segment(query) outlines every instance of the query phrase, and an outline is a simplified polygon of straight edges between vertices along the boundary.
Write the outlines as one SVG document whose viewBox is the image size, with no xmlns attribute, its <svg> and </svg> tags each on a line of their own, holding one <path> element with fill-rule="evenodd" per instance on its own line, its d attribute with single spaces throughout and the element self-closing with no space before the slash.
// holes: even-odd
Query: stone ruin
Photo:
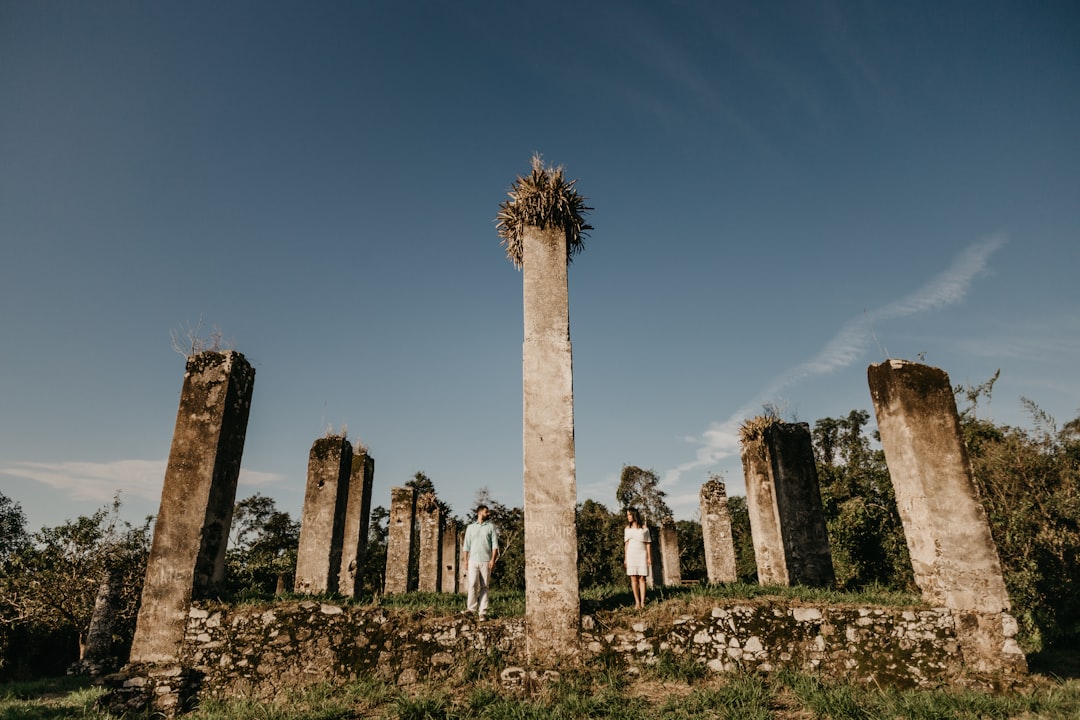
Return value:
<svg viewBox="0 0 1080 720">
<path fill-rule="evenodd" d="M 792 663 L 807 670 L 861 668 L 860 651 L 870 680 L 929 682 L 970 671 L 1011 675 L 1027 672 L 997 555 L 959 431 L 958 416 L 947 375 L 936 368 L 895 360 L 868 368 L 869 384 L 917 582 L 931 610 L 858 610 L 851 618 L 836 610 L 736 607 L 713 609 L 710 618 L 684 617 L 658 636 L 645 626 L 596 634 L 591 617 L 575 615 L 575 658 L 610 652 L 635 654 L 678 646 L 714 670 Z M 203 610 L 223 582 L 224 559 L 255 373 L 239 352 L 201 354 L 189 357 L 129 664 L 107 680 L 114 688 L 103 703 L 114 710 L 149 709 L 168 716 L 188 708 L 209 691 L 207 680 L 225 672 L 214 687 L 261 691 L 246 667 L 270 674 L 270 686 L 276 688 L 290 662 L 312 668 L 307 642 L 295 637 L 247 645 L 253 658 L 225 658 L 217 634 L 243 631 L 242 610 Z M 831 584 L 831 567 L 806 425 L 776 423 L 742 446 L 755 551 L 763 581 Z M 373 460 L 363 452 L 361 461 L 343 438 L 325 438 L 312 446 L 304 519 L 313 549 L 297 559 L 297 578 L 315 593 L 357 586 L 364 550 L 361 516 L 368 515 Z M 418 500 L 413 488 L 392 488 L 386 592 L 407 592 L 411 581 L 397 572 L 408 568 L 418 505 L 424 530 L 419 565 L 429 569 L 422 586 L 449 590 L 448 578 L 461 577 L 445 549 L 449 534 L 431 511 L 434 496 Z M 397 647 L 401 633 L 379 640 L 377 653 L 352 670 L 327 655 L 327 641 L 343 608 L 311 601 L 298 604 L 322 630 L 303 631 L 313 650 L 333 664 L 333 672 L 297 675 L 296 684 L 359 672 L 397 672 L 413 644 Z M 489 631 L 455 630 L 443 654 L 453 662 L 454 653 L 492 632 L 506 634 L 505 660 L 538 659 L 530 647 L 532 615 L 523 620 L 494 621 Z M 703 533 L 717 569 L 730 560 L 730 517 L 725 531 L 726 497 L 721 483 L 702 487 Z M 553 532 L 526 537 L 526 557 L 566 546 L 572 538 Z M 249 627 L 277 638 L 277 611 L 258 611 Z M 410 678 L 438 672 L 436 650 L 427 669 L 409 665 Z M 795 646 L 768 628 L 800 627 Z M 297 643 L 296 655 L 282 654 L 289 643 Z M 836 644 L 841 625 L 846 650 Z M 248 678 L 231 685 L 234 674 Z"/>
<path fill-rule="evenodd" d="M 427 492 L 418 496 L 414 488 L 407 486 L 391 488 L 391 504 L 387 546 L 387 559 L 384 584 L 386 594 L 398 594 L 412 591 L 453 593 L 464 587 L 459 567 L 458 529 L 454 521 L 448 517 L 434 492 Z M 415 566 L 418 572 L 413 576 L 411 569 Z"/>
<path fill-rule="evenodd" d="M 996 546 L 982 505 L 961 431 L 953 392 L 947 373 L 937 368 L 902 360 L 891 360 L 868 367 L 868 380 L 882 442 L 917 583 L 926 602 L 952 610 L 965 663 L 980 672 L 1027 672 L 1025 656 L 1014 639 L 1017 632 Z"/>
<path fill-rule="evenodd" d="M 700 492 L 700 513 L 708 584 L 732 583 L 738 580 L 735 549 L 732 531 L 731 519 L 727 503 L 726 487 L 720 480 L 713 478 L 702 485 Z"/>
<path fill-rule="evenodd" d="M 746 485 L 746 495 L 759 580 L 760 584 L 832 586 L 835 580 L 809 427 L 806 423 L 783 423 L 778 421 L 765 423 L 744 433 L 741 453 Z"/>
</svg>

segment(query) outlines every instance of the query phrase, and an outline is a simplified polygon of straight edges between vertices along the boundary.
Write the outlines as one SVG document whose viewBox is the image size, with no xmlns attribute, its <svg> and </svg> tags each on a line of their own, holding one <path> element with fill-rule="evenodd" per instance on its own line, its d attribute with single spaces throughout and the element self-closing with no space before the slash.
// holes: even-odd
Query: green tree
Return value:
<svg viewBox="0 0 1080 720">
<path fill-rule="evenodd" d="M 910 560 L 883 451 L 872 448 L 864 430 L 870 416 L 865 410 L 853 410 L 844 418 L 824 418 L 816 421 L 812 434 L 822 499 L 837 582 L 840 589 L 854 589 L 874 584 L 909 590 L 915 588 Z"/>
<path fill-rule="evenodd" d="M 729 496 L 728 501 L 728 509 L 731 522 L 732 538 L 735 549 L 736 561 L 736 573 L 740 582 L 751 584 L 757 583 L 757 569 L 750 524 L 748 507 L 745 496 Z"/>
<path fill-rule="evenodd" d="M 600 503 L 588 499 L 577 505 L 576 514 L 578 553 L 578 571 L 580 588 L 584 590 L 593 587 L 621 583 L 625 581 L 623 534 L 626 518 L 621 514 L 613 513 Z"/>
<path fill-rule="evenodd" d="M 9 558 L 27 545 L 29 541 L 29 536 L 26 531 L 26 519 L 21 506 L 0 492 L 0 563 L 6 562 Z"/>
<path fill-rule="evenodd" d="M 10 627 L 20 628 L 31 636 L 69 633 L 78 643 L 66 649 L 71 662 L 81 658 L 84 639 L 89 628 L 98 589 L 107 578 L 117 586 L 117 604 L 114 618 L 114 645 L 129 644 L 134 628 L 149 549 L 150 517 L 141 527 L 119 520 L 120 501 L 116 498 L 111 506 L 52 528 L 47 527 L 29 536 L 28 541 L 10 554 L 0 570 L 0 615 Z"/>
<path fill-rule="evenodd" d="M 675 522 L 678 539 L 680 560 L 680 571 L 682 580 L 703 583 L 707 582 L 708 575 L 705 559 L 705 553 L 702 527 L 701 523 L 693 520 L 679 520 Z"/>
<path fill-rule="evenodd" d="M 659 488 L 659 477 L 653 469 L 646 470 L 636 466 L 624 465 L 620 477 L 620 481 L 616 491 L 616 499 L 622 511 L 633 506 L 641 512 L 646 523 L 652 525 L 658 525 L 673 518 L 672 512 L 665 502 L 666 493 Z"/>
<path fill-rule="evenodd" d="M 385 572 L 386 568 L 389 510 L 380 505 L 372 509 L 369 522 L 368 539 L 365 556 L 363 588 L 367 591 L 380 596 L 384 590 Z"/>
<path fill-rule="evenodd" d="M 286 589 L 288 579 L 295 571 L 301 523 L 293 520 L 287 512 L 278 511 L 274 499 L 258 494 L 236 502 L 233 513 L 229 545 L 226 552 L 227 584 L 230 594 L 241 595 L 267 596 Z"/>
<path fill-rule="evenodd" d="M 1002 564 L 1005 581 L 1022 631 L 1021 640 L 1028 649 L 1036 650 L 1059 644 L 1064 645 L 1080 639 L 1080 440 L 1075 431 L 1080 425 L 1080 418 L 1072 420 L 1059 432 L 1053 419 L 1027 398 L 1023 401 L 1033 419 L 1034 430 L 996 425 L 977 416 L 978 399 L 989 396 L 997 374 L 989 382 L 970 388 L 957 388 L 957 395 L 968 401 L 961 415 L 961 424 L 979 493 Z"/>
</svg>

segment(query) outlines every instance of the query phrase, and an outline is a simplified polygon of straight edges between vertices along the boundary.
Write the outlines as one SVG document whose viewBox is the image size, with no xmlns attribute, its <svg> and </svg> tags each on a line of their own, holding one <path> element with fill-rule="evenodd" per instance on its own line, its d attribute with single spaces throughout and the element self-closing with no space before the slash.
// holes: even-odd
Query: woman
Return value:
<svg viewBox="0 0 1080 720">
<path fill-rule="evenodd" d="M 635 608 L 644 608 L 645 604 L 647 580 L 651 567 L 651 535 L 649 529 L 642 524 L 640 514 L 636 508 L 628 508 L 626 512 L 627 525 L 624 531 L 624 566 L 629 577 L 635 601 Z"/>
</svg>

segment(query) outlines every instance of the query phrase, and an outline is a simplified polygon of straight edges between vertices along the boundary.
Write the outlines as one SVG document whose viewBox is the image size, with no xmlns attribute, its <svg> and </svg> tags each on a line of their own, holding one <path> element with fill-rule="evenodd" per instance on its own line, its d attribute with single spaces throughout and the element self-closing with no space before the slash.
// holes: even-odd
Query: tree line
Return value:
<svg viewBox="0 0 1080 720">
<path fill-rule="evenodd" d="M 1033 423 L 1030 429 L 1000 425 L 979 415 L 980 401 L 989 399 L 996 376 L 981 386 L 955 388 L 962 405 L 961 424 L 978 487 L 997 546 L 1025 649 L 1035 651 L 1080 639 L 1080 417 L 1061 427 L 1032 402 L 1023 400 Z M 121 520 L 119 499 L 92 514 L 30 533 L 20 504 L 0 492 L 0 677 L 29 677 L 62 673 L 79 658 L 99 589 L 107 578 L 115 588 L 113 638 L 117 662 L 126 655 L 134 629 L 151 537 L 152 517 L 136 525 Z M 874 588 L 916 592 L 912 570 L 884 455 L 868 427 L 870 413 L 854 409 L 845 417 L 820 419 L 812 426 L 812 439 L 838 590 Z M 267 598 L 290 591 L 301 524 L 275 506 L 274 499 L 258 494 L 236 502 L 227 553 L 225 600 Z M 672 519 L 655 471 L 629 465 L 625 466 L 611 507 L 589 498 L 577 505 L 579 583 L 582 590 L 625 583 L 622 541 L 625 507 L 636 505 L 653 524 Z M 493 588 L 524 590 L 524 511 L 502 504 L 483 488 L 473 504 L 487 504 L 500 533 L 503 554 L 492 575 Z M 383 506 L 372 509 L 363 586 L 369 595 L 382 594 L 389 514 Z M 745 497 L 728 497 L 739 581 L 756 583 L 756 568 Z M 706 583 L 701 524 L 695 520 L 677 520 L 682 578 Z M 434 483 L 420 471 L 408 483 L 420 492 L 434 491 Z M 465 523 L 443 506 L 445 516 L 462 527 Z"/>
</svg>

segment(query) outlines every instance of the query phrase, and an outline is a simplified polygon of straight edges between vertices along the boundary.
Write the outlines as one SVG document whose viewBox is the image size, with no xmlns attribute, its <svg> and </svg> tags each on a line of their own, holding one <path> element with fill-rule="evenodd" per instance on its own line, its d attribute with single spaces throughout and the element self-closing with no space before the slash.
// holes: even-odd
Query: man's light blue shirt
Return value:
<svg viewBox="0 0 1080 720">
<path fill-rule="evenodd" d="M 468 552 L 469 562 L 476 562 L 481 563 L 490 562 L 494 551 L 498 549 L 498 534 L 493 522 L 473 522 L 466 528 L 463 545 L 463 551 Z"/>
</svg>

